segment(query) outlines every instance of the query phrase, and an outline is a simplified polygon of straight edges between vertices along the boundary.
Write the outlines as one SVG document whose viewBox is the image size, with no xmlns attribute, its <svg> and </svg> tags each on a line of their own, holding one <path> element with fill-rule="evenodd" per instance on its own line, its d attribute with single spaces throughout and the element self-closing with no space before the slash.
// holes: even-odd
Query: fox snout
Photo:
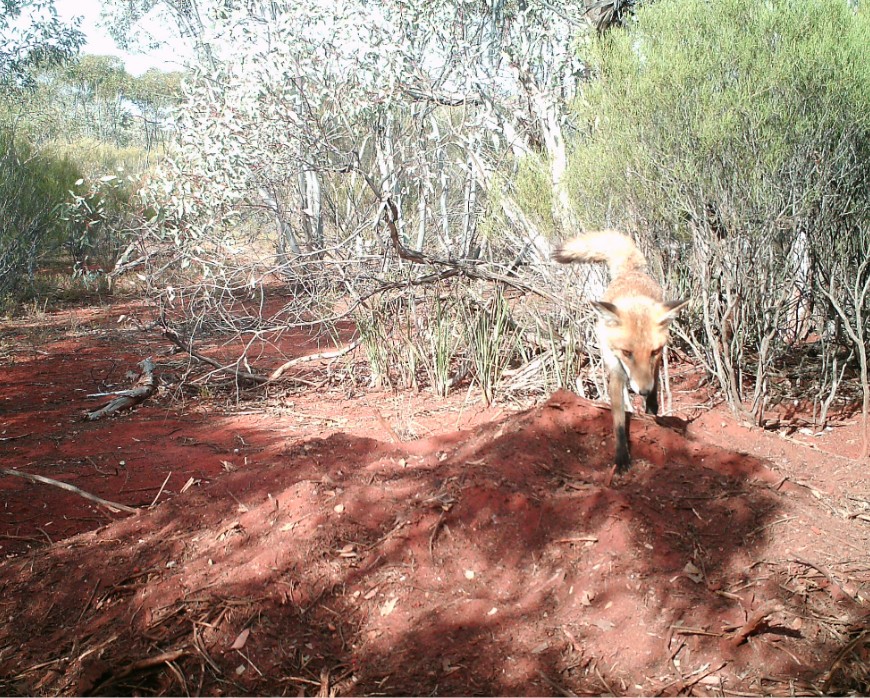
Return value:
<svg viewBox="0 0 870 698">
<path fill-rule="evenodd" d="M 632 390 L 636 393 L 646 398 L 653 390 L 653 385 L 645 386 L 637 386 L 632 380 L 631 384 Z"/>
<path fill-rule="evenodd" d="M 641 376 L 636 375 L 638 372 L 630 370 L 628 366 L 622 365 L 625 371 L 628 379 L 628 383 L 631 389 L 634 393 L 647 398 L 656 388 L 656 373 L 658 368 L 657 364 L 651 364 L 647 370 L 642 372 L 645 374 Z"/>
</svg>

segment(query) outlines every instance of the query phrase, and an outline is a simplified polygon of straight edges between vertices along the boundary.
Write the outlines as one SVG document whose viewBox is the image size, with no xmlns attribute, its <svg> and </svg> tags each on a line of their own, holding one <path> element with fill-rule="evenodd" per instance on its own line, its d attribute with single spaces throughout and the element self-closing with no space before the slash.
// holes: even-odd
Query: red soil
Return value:
<svg viewBox="0 0 870 698">
<path fill-rule="evenodd" d="M 131 384 L 125 372 L 151 354 L 164 377 L 181 365 L 159 336 L 116 324 L 129 308 L 107 307 L 3 324 L 0 426 L 2 467 L 48 476 L 116 502 L 142 508 L 138 515 L 119 514 L 58 488 L 1 475 L 0 586 L 0 694 L 179 694 L 338 695 L 808 694 L 870 690 L 870 505 L 865 464 L 851 459 L 859 447 L 856 424 L 846 424 L 822 436 L 782 435 L 738 426 L 722 409 L 690 409 L 694 396 L 677 394 L 676 417 L 658 423 L 636 416 L 631 435 L 635 467 L 609 484 L 611 445 L 609 411 L 564 391 L 535 406 L 485 408 L 461 394 L 442 400 L 420 394 L 351 391 L 343 383 L 317 389 L 301 386 L 235 405 L 164 392 L 130 413 L 98 422 L 83 422 L 82 413 L 101 404 L 86 395 Z M 292 350 L 301 356 L 317 350 L 314 338 L 297 336 Z"/>
</svg>

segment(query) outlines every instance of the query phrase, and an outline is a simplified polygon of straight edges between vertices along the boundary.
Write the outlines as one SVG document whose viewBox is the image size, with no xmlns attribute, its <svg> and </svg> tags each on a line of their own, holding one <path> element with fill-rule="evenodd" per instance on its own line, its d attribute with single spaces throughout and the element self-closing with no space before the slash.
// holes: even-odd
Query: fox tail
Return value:
<svg viewBox="0 0 870 698">
<path fill-rule="evenodd" d="M 646 259 L 630 237 L 613 229 L 593 232 L 588 232 L 565 241 L 555 248 L 551 257 L 561 263 L 584 262 L 600 262 L 608 264 L 612 277 L 627 271 L 642 270 L 646 268 Z"/>
</svg>

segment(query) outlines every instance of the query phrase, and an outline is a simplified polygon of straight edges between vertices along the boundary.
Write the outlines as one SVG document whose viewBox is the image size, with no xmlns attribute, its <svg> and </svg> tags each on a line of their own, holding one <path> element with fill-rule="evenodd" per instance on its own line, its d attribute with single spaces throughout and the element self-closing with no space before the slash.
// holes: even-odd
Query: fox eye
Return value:
<svg viewBox="0 0 870 698">
<path fill-rule="evenodd" d="M 633 360 L 633 352 L 628 350 L 623 350 L 622 353 L 625 358 L 625 359 L 630 361 Z"/>
</svg>

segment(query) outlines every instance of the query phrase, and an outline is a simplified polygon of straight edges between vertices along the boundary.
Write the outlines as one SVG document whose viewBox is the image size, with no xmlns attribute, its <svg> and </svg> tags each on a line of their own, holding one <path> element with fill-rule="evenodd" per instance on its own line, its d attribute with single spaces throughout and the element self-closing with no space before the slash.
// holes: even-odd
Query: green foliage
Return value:
<svg viewBox="0 0 870 698">
<path fill-rule="evenodd" d="M 600 79 L 590 85 L 576 111 L 590 124 L 588 135 L 576 143 L 571 174 L 572 194 L 586 220 L 597 225 L 609 220 L 661 230 L 679 230 L 710 206 L 729 219 L 722 222 L 741 228 L 816 205 L 830 183 L 812 160 L 825 156 L 843 157 L 850 143 L 865 149 L 870 117 L 870 61 L 866 60 L 870 37 L 870 13 L 863 2 L 856 11 L 843 0 L 775 0 L 767 3 L 753 0 L 662 0 L 643 5 L 628 30 L 610 32 L 605 39 L 589 44 L 589 57 Z M 810 196 L 794 201 L 794 175 L 801 176 L 801 193 Z"/>
<path fill-rule="evenodd" d="M 59 65 L 35 65 L 28 68 L 29 87 L 12 89 L 0 95 L 0 122 L 15 122 L 17 132 L 37 144 L 53 142 L 75 142 L 82 139 L 98 141 L 117 148 L 140 147 L 150 152 L 161 152 L 174 126 L 171 114 L 181 95 L 181 74 L 151 70 L 140 76 L 131 76 L 119 58 L 108 56 L 84 55 Z"/>
<path fill-rule="evenodd" d="M 79 28 L 81 20 L 77 20 L 69 25 L 62 24 L 58 18 L 54 0 L 2 0 L 0 12 L 0 87 L 6 89 L 24 86 L 32 86 L 33 82 L 30 71 L 34 66 L 57 65 L 72 57 L 84 43 L 85 37 Z"/>
<path fill-rule="evenodd" d="M 449 392 L 453 384 L 453 370 L 455 361 L 462 348 L 462 336 L 458 319 L 459 310 L 455 298 L 451 296 L 442 296 L 437 285 L 432 298 L 428 305 L 428 313 L 425 317 L 417 316 L 422 320 L 418 328 L 417 359 L 427 373 L 431 387 L 439 397 L 445 397 Z"/>
<path fill-rule="evenodd" d="M 138 194 L 144 178 L 155 163 L 170 130 L 169 112 L 180 91 L 180 76 L 152 71 L 138 78 L 129 75 L 118 58 L 87 55 L 73 61 L 32 61 L 23 67 L 29 79 L 13 81 L 0 96 L 0 128 L 4 129 L 0 146 L 0 268 L 0 296 L 19 293 L 39 294 L 60 288 L 71 277 L 70 268 L 78 282 L 104 282 L 120 251 L 150 215 Z M 99 278 L 90 278 L 99 267 Z"/>
<path fill-rule="evenodd" d="M 685 336 L 717 379 L 735 411 L 752 390 L 752 412 L 760 419 L 770 386 L 770 371 L 804 336 L 827 334 L 832 311 L 826 294 L 833 288 L 839 305 L 859 315 L 864 300 L 840 286 L 842 279 L 860 278 L 859 262 L 870 237 L 870 28 L 869 5 L 838 0 L 659 0 L 641 5 L 634 22 L 586 45 L 585 51 L 596 76 L 575 108 L 584 134 L 573 143 L 568 185 L 582 221 L 591 225 L 615 225 L 635 232 L 674 288 L 694 299 L 697 323 Z"/>
<path fill-rule="evenodd" d="M 57 211 L 81 173 L 72 160 L 36 150 L 25 141 L 16 138 L 7 130 L 0 130 L 0 296 L 22 290 L 33 283 L 38 262 L 58 250 L 69 237 L 69 225 L 58 216 Z"/>
<path fill-rule="evenodd" d="M 131 173 L 139 173 L 142 177 L 154 163 L 156 158 L 141 147 L 133 145 L 124 147 L 117 147 L 111 144 L 91 138 L 84 138 L 68 142 L 51 141 L 44 145 L 43 150 L 53 156 L 75 162 L 83 178 L 94 179 L 121 171 Z"/>
<path fill-rule="evenodd" d="M 379 298 L 374 301 L 370 307 L 362 309 L 354 314 L 353 318 L 362 341 L 362 345 L 370 370 L 370 387 L 387 387 L 390 383 L 390 344 L 388 315 L 385 311 L 383 299 Z"/>
<path fill-rule="evenodd" d="M 550 165 L 544 158 L 530 157 L 522 158 L 518 165 L 513 185 L 515 199 L 532 221 L 538 230 L 550 236 L 554 235 L 555 231 L 553 216 L 553 188 L 550 178 Z"/>
<path fill-rule="evenodd" d="M 53 144 L 38 148 L 22 138 L 15 138 L 9 130 L 0 130 L 0 297 L 11 294 L 40 295 L 66 285 L 61 275 L 72 276 L 69 268 L 86 285 L 99 279 L 91 278 L 94 266 L 110 271 L 121 248 L 142 223 L 146 214 L 137 193 L 146 159 L 142 149 L 117 149 L 108 145 L 85 141 L 74 144 Z"/>
<path fill-rule="evenodd" d="M 464 316 L 460 318 L 465 329 L 468 352 L 473 377 L 481 389 L 486 403 L 490 404 L 494 401 L 504 370 L 517 353 L 518 337 L 518 330 L 511 316 L 510 308 L 501 288 L 496 287 L 494 294 L 483 304 L 466 305 Z"/>
</svg>

